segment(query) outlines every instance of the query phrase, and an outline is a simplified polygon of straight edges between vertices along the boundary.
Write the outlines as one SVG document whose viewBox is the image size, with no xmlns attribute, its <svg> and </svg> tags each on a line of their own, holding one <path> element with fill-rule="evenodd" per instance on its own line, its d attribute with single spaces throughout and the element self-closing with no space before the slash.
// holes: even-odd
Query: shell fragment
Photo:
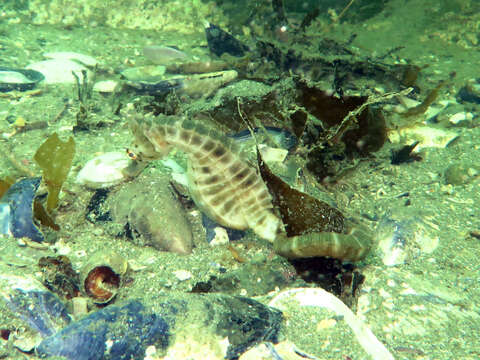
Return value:
<svg viewBox="0 0 480 360">
<path fill-rule="evenodd" d="M 388 137 L 391 142 L 394 143 L 410 144 L 416 141 L 420 141 L 416 148 L 418 150 L 429 147 L 445 148 L 445 147 L 459 136 L 457 132 L 449 129 L 446 129 L 424 125 L 414 125 L 416 126 L 405 128 L 401 128 L 390 132 Z"/>
<path fill-rule="evenodd" d="M 128 158 L 124 152 L 107 152 L 88 161 L 78 174 L 76 180 L 77 183 L 93 189 L 107 188 L 118 184 L 127 179 L 123 171 L 129 166 L 131 161 Z"/>
</svg>

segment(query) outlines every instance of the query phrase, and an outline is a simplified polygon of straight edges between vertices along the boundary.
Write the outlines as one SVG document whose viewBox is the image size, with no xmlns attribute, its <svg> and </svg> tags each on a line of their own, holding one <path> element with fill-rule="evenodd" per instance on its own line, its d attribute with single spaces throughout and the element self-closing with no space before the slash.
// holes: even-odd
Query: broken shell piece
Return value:
<svg viewBox="0 0 480 360">
<path fill-rule="evenodd" d="M 113 252 L 108 254 L 100 253 L 95 254 L 82 268 L 80 272 L 80 276 L 82 291 L 93 300 L 96 304 L 102 304 L 110 302 L 116 295 L 121 285 L 123 275 L 126 273 L 128 267 L 128 263 L 125 258 Z"/>
<path fill-rule="evenodd" d="M 130 165 L 131 161 L 124 152 L 108 152 L 94 158 L 87 162 L 77 175 L 76 182 L 77 183 L 93 189 L 107 188 L 118 184 L 126 180 L 127 177 L 123 171 Z"/>
<path fill-rule="evenodd" d="M 37 280 L 32 276 L 17 275 L 18 269 L 17 267 L 2 266 L 0 273 L 0 300 L 2 303 L 2 317 L 7 317 L 13 328 L 19 329 L 27 325 L 29 328 L 43 337 L 49 336 L 55 333 L 71 322 L 71 318 L 59 297 L 48 290 Z M 29 332 L 23 341 L 15 342 L 15 346 L 24 349 L 28 349 L 28 340 L 34 340 Z M 12 320 L 15 318 L 19 320 Z"/>
<path fill-rule="evenodd" d="M 286 312 L 288 311 L 287 316 L 300 312 L 301 308 L 308 307 L 316 307 L 322 309 L 328 309 L 337 315 L 339 319 L 343 319 L 351 329 L 357 341 L 371 358 L 375 360 L 394 360 L 393 356 L 387 349 L 375 336 L 362 320 L 361 320 L 339 299 L 332 294 L 320 288 L 297 288 L 283 291 L 279 293 L 272 299 L 268 305 Z"/>
<path fill-rule="evenodd" d="M 146 66 L 142 66 L 138 67 L 128 68 L 122 71 L 121 74 L 125 79 L 132 81 L 147 81 L 152 82 L 162 80 L 166 70 L 165 66 L 148 65 Z"/>
<path fill-rule="evenodd" d="M 77 75 L 81 83 L 83 80 L 83 73 L 87 74 L 87 78 L 91 78 L 91 72 L 89 72 L 85 66 L 77 62 L 65 59 L 52 59 L 33 63 L 28 65 L 26 69 L 36 70 L 45 76 L 45 83 L 49 84 L 56 83 L 69 83 L 74 84 L 76 80 L 72 72 Z"/>
<path fill-rule="evenodd" d="M 77 62 L 83 64 L 83 65 L 93 67 L 97 65 L 98 61 L 94 58 L 88 55 L 83 54 L 74 52 L 65 51 L 62 51 L 58 52 L 54 52 L 44 53 L 43 55 L 45 58 L 61 60 L 68 60 Z"/>
<path fill-rule="evenodd" d="M 103 81 L 100 81 L 95 83 L 93 87 L 93 90 L 101 93 L 113 93 L 118 85 L 118 82 L 114 80 L 107 80 Z"/>
<path fill-rule="evenodd" d="M 457 125 L 463 122 L 470 122 L 473 118 L 474 117 L 473 113 L 469 112 L 458 112 L 448 117 L 449 122 L 455 125 Z"/>
<path fill-rule="evenodd" d="M 262 156 L 262 159 L 268 163 L 273 162 L 283 162 L 288 154 L 288 150 L 280 148 L 275 148 L 271 147 L 261 144 L 259 144 L 259 150 Z"/>
<path fill-rule="evenodd" d="M 183 52 L 172 47 L 155 45 L 148 45 L 143 48 L 143 52 L 145 57 L 152 62 L 156 64 L 160 64 L 162 65 L 171 63 L 175 61 L 181 61 L 187 59 L 187 55 Z"/>
<path fill-rule="evenodd" d="M 410 227 L 408 223 L 396 221 L 391 219 L 385 218 L 379 224 L 376 230 L 378 242 L 378 250 L 379 250 L 381 258 L 385 266 L 396 266 L 404 263 L 407 257 L 407 253 L 405 249 L 406 242 L 411 239 L 412 235 L 410 229 Z"/>
<path fill-rule="evenodd" d="M 452 130 L 429 126 L 423 125 L 416 125 L 414 126 L 390 131 L 388 136 L 390 141 L 394 143 L 410 144 L 417 141 L 420 142 L 415 149 L 419 150 L 422 148 L 431 147 L 444 148 L 459 136 L 457 132 Z"/>
</svg>

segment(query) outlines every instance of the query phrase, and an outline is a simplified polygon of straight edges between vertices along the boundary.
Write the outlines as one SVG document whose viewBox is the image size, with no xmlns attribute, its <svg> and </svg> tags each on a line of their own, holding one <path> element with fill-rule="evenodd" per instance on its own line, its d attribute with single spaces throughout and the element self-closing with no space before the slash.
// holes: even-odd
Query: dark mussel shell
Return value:
<svg viewBox="0 0 480 360">
<path fill-rule="evenodd" d="M 37 242 L 43 242 L 44 237 L 33 221 L 33 203 L 37 189 L 38 189 L 41 179 L 40 177 L 23 179 L 12 185 L 0 200 L 3 210 L 0 214 L 0 223 L 5 225 L 0 227 L 9 227 L 6 233 L 10 233 L 16 238 L 26 237 Z"/>
<path fill-rule="evenodd" d="M 36 348 L 37 354 L 42 357 L 55 356 L 62 356 L 67 359 L 78 360 L 113 359 L 117 360 L 140 359 L 144 358 L 146 348 L 151 345 L 163 348 L 167 347 L 169 335 L 169 326 L 163 318 L 149 311 L 138 300 L 133 300 L 122 306 L 111 305 L 91 314 L 84 318 L 74 322 L 54 335 L 43 340 Z"/>
<path fill-rule="evenodd" d="M 126 84 L 132 88 L 137 92 L 141 94 L 158 95 L 158 96 L 167 94 L 175 90 L 181 89 L 184 85 L 183 82 L 183 78 L 174 78 L 170 79 L 165 79 L 154 81 L 140 80 L 132 80 L 126 81 Z"/>
<path fill-rule="evenodd" d="M 25 80 L 21 82 L 11 81 L 4 79 L 0 76 L 0 92 L 8 92 L 13 90 L 22 91 L 32 90 L 40 81 L 44 80 L 44 75 L 38 71 L 27 69 L 19 69 L 7 67 L 0 67 L 0 72 L 17 73 L 24 76 Z"/>
<path fill-rule="evenodd" d="M 205 23 L 205 32 L 209 49 L 214 55 L 220 56 L 225 53 L 233 56 L 238 57 L 244 56 L 247 51 L 250 49 L 230 34 L 223 30 L 219 27 L 215 25 L 210 23 Z"/>
<path fill-rule="evenodd" d="M 224 310 L 217 325 L 217 334 L 228 337 L 229 345 L 227 352 L 226 359 L 236 359 L 244 352 L 259 342 L 264 341 L 276 343 L 279 330 L 283 319 L 283 315 L 279 310 L 266 306 L 259 302 L 249 298 L 238 296 L 222 296 L 217 301 L 218 308 L 223 308 Z"/>
<path fill-rule="evenodd" d="M 51 336 L 66 325 L 70 323 L 71 319 L 64 305 L 56 295 L 48 291 L 38 289 L 26 290 L 17 288 L 10 291 L 6 303 L 8 307 L 16 316 L 24 321 L 33 329 L 37 331 L 44 337 Z"/>
</svg>

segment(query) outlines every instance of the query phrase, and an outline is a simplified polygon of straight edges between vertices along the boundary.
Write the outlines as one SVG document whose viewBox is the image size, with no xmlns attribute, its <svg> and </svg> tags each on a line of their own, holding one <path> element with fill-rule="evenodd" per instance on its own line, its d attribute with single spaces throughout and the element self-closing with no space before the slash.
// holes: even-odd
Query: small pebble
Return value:
<svg viewBox="0 0 480 360">
<path fill-rule="evenodd" d="M 186 270 L 177 270 L 173 272 L 175 276 L 179 281 L 185 281 L 191 279 L 193 275 L 192 274 L 192 273 Z"/>
<path fill-rule="evenodd" d="M 472 178 L 478 175 L 478 170 L 473 167 L 473 166 L 469 164 L 458 163 L 450 165 L 444 172 L 446 184 L 457 185 L 463 185 L 467 183 L 472 180 Z"/>
<path fill-rule="evenodd" d="M 26 247 L 27 245 L 23 238 L 19 238 L 17 241 L 17 245 L 21 247 Z"/>
<path fill-rule="evenodd" d="M 118 84 L 119 83 L 113 80 L 106 80 L 104 81 L 100 81 L 95 83 L 93 89 L 95 91 L 102 93 L 113 93 Z"/>
<path fill-rule="evenodd" d="M 466 121 L 471 121 L 473 118 L 473 114 L 470 112 L 459 112 L 450 116 L 449 119 L 450 123 L 457 125 L 458 124 L 461 122 Z"/>
<path fill-rule="evenodd" d="M 229 243 L 229 237 L 227 232 L 225 228 L 219 227 L 215 227 L 214 230 L 215 234 L 214 238 L 209 242 L 210 246 L 215 246 L 227 244 Z"/>
<path fill-rule="evenodd" d="M 87 314 L 88 314 L 88 298 L 86 297 L 77 296 L 72 298 L 73 312 L 74 317 L 77 319 Z"/>
</svg>

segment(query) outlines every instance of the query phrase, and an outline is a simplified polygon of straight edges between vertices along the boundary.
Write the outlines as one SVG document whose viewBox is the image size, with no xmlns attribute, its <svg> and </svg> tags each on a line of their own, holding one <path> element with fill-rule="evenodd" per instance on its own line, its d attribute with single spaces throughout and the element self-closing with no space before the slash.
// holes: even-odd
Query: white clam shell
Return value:
<svg viewBox="0 0 480 360">
<path fill-rule="evenodd" d="M 57 52 L 52 52 L 44 53 L 43 55 L 45 58 L 61 60 L 69 60 L 74 61 L 80 63 L 84 65 L 93 67 L 98 64 L 97 60 L 91 56 L 79 53 L 67 51 L 61 51 Z"/>
<path fill-rule="evenodd" d="M 77 175 L 76 182 L 77 183 L 93 189 L 107 188 L 118 184 L 126 180 L 126 177 L 122 171 L 130 165 L 130 160 L 124 152 L 108 152 L 94 158 L 87 162 Z"/>
<path fill-rule="evenodd" d="M 456 139 L 459 135 L 456 131 L 449 129 L 418 124 L 414 126 L 391 131 L 388 136 L 390 141 L 394 143 L 411 144 L 416 141 L 420 141 L 416 148 L 417 151 L 423 148 L 431 147 L 444 148 L 451 142 Z"/>
<path fill-rule="evenodd" d="M 91 78 L 91 72 L 87 70 L 87 68 L 81 64 L 68 59 L 51 59 L 30 64 L 25 68 L 28 69 L 35 70 L 43 74 L 45 78 L 44 81 L 46 84 L 63 83 L 75 83 L 75 78 L 72 74 L 73 71 L 79 78 L 81 83 L 83 80 L 82 70 L 87 72 L 87 78 Z"/>
</svg>

